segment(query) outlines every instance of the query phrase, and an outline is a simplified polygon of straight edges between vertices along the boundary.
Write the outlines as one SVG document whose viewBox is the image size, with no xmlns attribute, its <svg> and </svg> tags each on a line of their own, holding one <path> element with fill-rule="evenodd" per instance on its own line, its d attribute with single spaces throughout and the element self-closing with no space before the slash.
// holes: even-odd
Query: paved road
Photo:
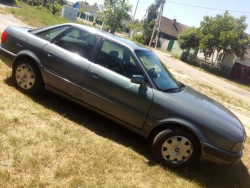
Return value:
<svg viewBox="0 0 250 188">
<path fill-rule="evenodd" d="M 177 59 L 171 58 L 169 55 L 159 51 L 155 50 L 154 51 L 157 55 L 167 66 L 176 70 L 180 70 L 181 72 L 199 80 L 203 81 L 223 91 L 243 100 L 244 101 L 248 102 L 250 105 L 250 92 L 247 91 L 225 81 L 221 78 L 204 72 L 197 69 Z"/>
<path fill-rule="evenodd" d="M 0 33 L 2 33 L 6 27 L 10 25 L 15 26 L 29 26 L 23 23 L 19 20 L 15 18 L 11 15 L 7 14 L 8 15 L 4 14 L 1 14 L 0 12 Z M 0 8 L 4 8 L 7 6 L 5 6 L 1 4 L 0 3 Z"/>
</svg>

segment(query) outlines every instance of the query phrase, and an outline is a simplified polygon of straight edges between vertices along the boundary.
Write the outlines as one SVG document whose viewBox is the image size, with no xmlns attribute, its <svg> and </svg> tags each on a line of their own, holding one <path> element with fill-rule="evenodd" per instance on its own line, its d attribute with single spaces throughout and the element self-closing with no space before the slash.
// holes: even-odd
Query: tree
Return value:
<svg viewBox="0 0 250 188">
<path fill-rule="evenodd" d="M 81 1 L 85 4 L 88 5 L 90 4 L 85 0 L 85 2 Z"/>
<path fill-rule="evenodd" d="M 45 7 L 47 3 L 47 0 L 43 0 L 43 2 L 42 6 Z"/>
<path fill-rule="evenodd" d="M 52 0 L 52 1 L 49 5 L 49 10 L 51 10 L 52 14 L 54 14 L 55 16 L 56 12 L 59 12 L 62 8 L 62 7 L 56 0 Z"/>
<path fill-rule="evenodd" d="M 160 6 L 160 4 L 162 0 L 155 0 L 155 3 L 150 5 L 147 11 L 148 11 L 147 17 L 144 21 L 143 19 L 143 26 L 142 28 L 143 32 L 142 36 L 144 40 L 142 41 L 146 42 L 143 44 L 148 44 L 150 40 L 153 30 L 156 18 L 157 18 L 157 11 Z M 155 34 L 156 36 L 156 33 Z"/>
<path fill-rule="evenodd" d="M 104 3 L 106 9 L 102 11 L 98 12 L 98 16 L 99 15 L 101 20 L 108 26 L 110 33 L 114 33 L 121 25 L 123 20 L 129 20 L 131 19 L 129 13 L 130 12 L 131 12 L 132 7 L 133 6 L 128 3 L 128 0 L 105 0 Z"/>
<path fill-rule="evenodd" d="M 142 25 L 141 24 L 139 21 L 140 20 L 135 20 L 132 22 L 128 23 L 128 26 L 127 26 L 129 30 L 134 31 L 139 31 L 140 30 Z"/>
<path fill-rule="evenodd" d="M 200 27 L 196 30 L 197 29 L 189 29 L 181 34 L 180 35 L 179 39 L 181 39 L 179 43 L 182 48 L 187 47 L 194 47 L 194 46 L 198 47 L 202 50 L 207 52 L 213 55 L 215 51 L 221 52 L 225 54 L 234 54 L 239 57 L 243 60 L 246 53 L 249 48 L 250 44 L 250 40 L 245 31 L 247 27 L 246 20 L 246 16 L 242 16 L 239 18 L 235 18 L 226 11 L 223 15 L 217 15 L 214 17 L 205 16 L 203 21 L 200 23 Z M 194 38 L 194 34 L 196 34 L 196 38 Z M 186 39 L 186 42 L 182 41 Z"/>
<path fill-rule="evenodd" d="M 189 29 L 183 31 L 178 37 L 178 41 L 180 48 L 184 50 L 184 49 L 195 48 L 199 46 L 200 40 L 200 32 L 199 34 L 200 30 L 198 28 L 192 27 L 191 28 L 187 28 Z"/>
<path fill-rule="evenodd" d="M 95 3 L 91 6 L 98 8 L 98 4 L 96 3 Z"/>
<path fill-rule="evenodd" d="M 156 19 L 157 17 L 157 10 L 159 9 L 160 5 L 160 4 L 162 0 L 155 0 L 155 3 L 150 5 L 148 9 L 147 20 L 148 23 L 152 22 L 151 21 Z"/>
</svg>

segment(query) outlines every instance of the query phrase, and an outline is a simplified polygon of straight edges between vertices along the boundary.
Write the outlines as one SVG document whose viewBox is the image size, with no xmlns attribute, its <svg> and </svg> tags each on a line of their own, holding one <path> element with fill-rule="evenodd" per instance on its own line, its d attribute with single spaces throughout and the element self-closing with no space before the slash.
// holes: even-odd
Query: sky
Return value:
<svg viewBox="0 0 250 188">
<path fill-rule="evenodd" d="M 188 26 L 192 26 L 199 27 L 201 22 L 204 16 L 210 16 L 214 17 L 218 14 L 222 15 L 227 9 L 231 15 L 237 18 L 244 15 L 247 17 L 246 22 L 249 25 L 246 31 L 246 33 L 250 34 L 250 1 L 248 0 L 192 0 L 186 1 L 188 0 L 165 0 L 164 8 L 163 12 L 163 16 L 172 19 L 177 19 L 177 22 L 184 24 Z M 155 2 L 155 0 L 129 0 L 129 3 L 133 5 L 131 15 L 135 15 L 135 19 L 141 20 L 145 14 L 147 9 L 151 4 Z M 85 0 L 91 5 L 95 3 L 99 4 L 103 4 L 103 0 Z M 135 11 L 137 3 L 138 1 L 138 6 L 136 12 Z M 77 2 L 74 0 L 69 0 L 73 2 Z"/>
</svg>

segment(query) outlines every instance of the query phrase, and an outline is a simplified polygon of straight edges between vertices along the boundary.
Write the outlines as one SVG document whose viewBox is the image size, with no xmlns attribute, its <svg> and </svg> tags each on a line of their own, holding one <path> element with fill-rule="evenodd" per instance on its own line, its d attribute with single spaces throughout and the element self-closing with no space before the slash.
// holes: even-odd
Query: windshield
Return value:
<svg viewBox="0 0 250 188">
<path fill-rule="evenodd" d="M 150 51 L 136 50 L 135 52 L 137 56 L 140 60 L 143 65 L 147 71 L 151 79 L 155 84 L 159 90 L 164 91 L 169 91 L 178 89 L 178 83 L 177 81 L 166 67 L 158 58 L 152 51 Z"/>
</svg>

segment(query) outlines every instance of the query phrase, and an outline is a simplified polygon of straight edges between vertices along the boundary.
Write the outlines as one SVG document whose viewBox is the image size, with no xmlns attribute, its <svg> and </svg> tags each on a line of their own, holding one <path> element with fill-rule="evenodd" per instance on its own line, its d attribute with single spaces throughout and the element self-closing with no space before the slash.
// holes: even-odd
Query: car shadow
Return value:
<svg viewBox="0 0 250 188">
<path fill-rule="evenodd" d="M 232 165 L 222 165 L 214 164 L 207 162 L 203 162 L 186 168 L 172 169 L 171 168 L 172 172 L 181 177 L 186 179 L 190 182 L 196 182 L 200 187 L 213 188 L 249 188 L 250 186 L 250 176 L 247 168 L 241 161 L 236 164 Z"/>
<path fill-rule="evenodd" d="M 102 116 L 76 104 L 66 99 L 60 97 L 48 91 L 44 91 L 36 95 L 28 95 L 32 100 L 50 109 L 59 114 L 64 114 L 64 117 L 78 124 L 83 126 L 93 132 L 105 138 L 111 139 L 115 142 L 132 149 L 139 154 L 147 159 L 147 166 L 155 166 L 159 164 L 154 161 L 151 152 L 150 145 L 150 141 L 130 131 Z M 165 170 L 170 171 L 178 176 L 187 180 L 191 182 L 196 182 L 199 186 L 203 187 L 216 188 L 220 187 L 231 188 L 237 187 L 242 188 L 250 188 L 250 176 L 247 168 L 241 161 L 234 165 L 224 165 L 226 166 L 212 164 L 210 163 L 204 162 L 184 168 L 179 168 L 175 169 L 171 168 L 163 167 Z M 13 83 L 11 76 L 5 80 L 5 83 L 14 88 Z"/>
</svg>

